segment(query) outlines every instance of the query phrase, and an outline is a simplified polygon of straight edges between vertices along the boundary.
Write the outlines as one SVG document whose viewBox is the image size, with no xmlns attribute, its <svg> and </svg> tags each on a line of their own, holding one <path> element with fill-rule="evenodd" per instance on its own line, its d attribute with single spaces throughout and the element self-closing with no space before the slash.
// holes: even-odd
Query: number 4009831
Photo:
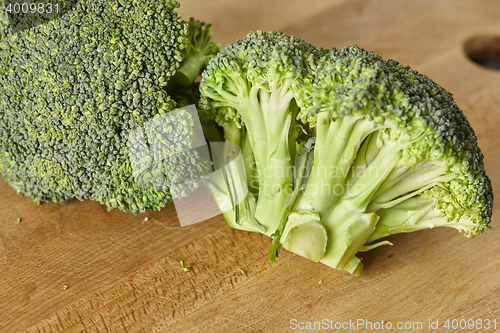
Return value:
<svg viewBox="0 0 500 333">
<path fill-rule="evenodd" d="M 497 330 L 497 319 L 492 320 L 488 319 L 475 319 L 477 320 L 471 319 L 468 320 L 464 319 L 449 319 L 445 322 L 444 327 L 448 329 L 483 329 L 487 330 L 490 329 Z"/>
<path fill-rule="evenodd" d="M 6 12 L 10 14 L 29 14 L 27 13 L 36 14 L 34 13 L 41 14 L 50 14 L 55 13 L 55 14 L 59 13 L 59 4 L 57 3 L 54 4 L 50 3 L 29 3 L 31 4 L 25 3 L 8 3 L 6 8 Z"/>
</svg>

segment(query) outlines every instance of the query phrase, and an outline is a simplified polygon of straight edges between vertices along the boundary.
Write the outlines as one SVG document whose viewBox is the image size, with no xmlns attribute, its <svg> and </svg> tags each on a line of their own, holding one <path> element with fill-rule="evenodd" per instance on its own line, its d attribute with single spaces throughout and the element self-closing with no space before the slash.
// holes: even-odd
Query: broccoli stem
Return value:
<svg viewBox="0 0 500 333">
<path fill-rule="evenodd" d="M 255 195 L 258 193 L 258 184 L 255 184 L 256 173 L 255 160 L 253 152 L 246 128 L 238 125 L 234 122 L 228 122 L 224 127 L 224 136 L 226 137 L 226 141 L 238 145 L 241 149 L 243 159 L 246 173 L 246 179 L 249 191 Z"/>
<path fill-rule="evenodd" d="M 177 83 L 183 87 L 187 87 L 193 83 L 202 71 L 206 64 L 206 56 L 188 56 L 183 62 L 177 72 L 175 73 L 173 78 L 175 81 Z"/>
<path fill-rule="evenodd" d="M 203 124 L 202 123 L 202 128 L 208 142 L 222 142 L 225 140 L 224 139 L 219 130 L 219 128 L 216 122 L 212 120 L 211 120 L 207 122 Z"/>
<path fill-rule="evenodd" d="M 323 216 L 328 214 L 333 208 L 340 197 L 345 191 L 344 185 L 353 161 L 356 157 L 361 145 L 369 134 L 377 129 L 371 122 L 353 116 L 349 116 L 335 122 L 326 112 L 322 112 L 318 115 L 317 124 L 317 130 L 316 143 L 314 153 L 314 163 L 312 173 L 301 201 L 298 205 L 299 208 L 308 208 L 318 212 Z"/>
<path fill-rule="evenodd" d="M 298 110 L 295 103 L 292 103 L 293 96 L 286 82 L 273 90 L 267 82 L 260 85 L 254 84 L 249 93 L 247 98 L 240 98 L 240 104 L 238 110 L 245 123 L 258 172 L 258 180 L 259 189 L 257 205 L 254 216 L 258 222 L 266 227 L 266 235 L 274 234 L 281 220 L 275 217 L 284 215 L 291 192 L 289 188 L 291 184 L 294 158 L 291 153 L 289 147 L 290 126 Z M 269 214 L 272 211 L 276 213 Z"/>
<path fill-rule="evenodd" d="M 473 229 L 476 225 L 467 217 L 463 216 L 458 220 L 449 222 L 448 217 L 443 216 L 440 210 L 435 208 L 435 202 L 426 200 L 419 196 L 416 196 L 389 209 L 380 209 L 377 213 L 380 217 L 379 222 L 367 241 L 369 243 L 393 234 L 410 232 L 418 230 L 429 229 L 436 227 L 449 227 L 466 232 L 466 237 L 468 229 Z"/>
<path fill-rule="evenodd" d="M 363 143 L 360 148 L 357 156 L 354 161 L 346 181 L 347 184 L 352 184 L 358 179 L 366 176 L 365 171 L 369 164 L 373 161 L 380 151 L 380 148 L 377 143 L 379 133 L 376 131 L 368 136 Z M 397 168 L 390 174 L 392 175 L 397 169 Z"/>
<path fill-rule="evenodd" d="M 379 223 L 372 234 L 370 236 L 367 242 L 369 243 L 389 235 L 406 223 L 410 225 L 414 225 L 428 214 L 432 209 L 432 202 L 428 202 L 419 197 L 409 198 L 405 203 L 400 204 L 398 207 L 394 207 L 390 209 L 382 209 L 377 213 L 381 217 Z M 406 207 L 410 210 L 402 210 L 400 207 Z"/>
<path fill-rule="evenodd" d="M 240 148 L 241 146 L 242 155 L 245 167 L 247 184 L 249 192 L 254 195 L 258 195 L 258 180 L 256 175 L 257 173 L 254 154 L 251 145 L 247 132 L 245 128 L 243 128 L 244 135 L 242 136 L 241 143 Z"/>
<path fill-rule="evenodd" d="M 239 146 L 241 145 L 242 135 L 243 137 L 242 129 L 234 122 L 229 122 L 223 127 L 224 133 L 225 141 L 233 143 Z"/>
<path fill-rule="evenodd" d="M 339 204 L 334 207 L 330 214 L 321 219 L 328 234 L 328 243 L 326 253 L 320 261 L 334 268 L 341 269 L 346 265 L 365 243 L 370 235 L 373 231 L 379 218 L 378 214 L 372 213 L 365 213 L 366 208 L 378 188 L 398 163 L 402 154 L 399 148 L 399 142 L 386 142 L 375 159 L 370 164 L 365 171 L 368 177 L 360 177 L 354 183 L 352 188 L 353 190 L 349 189 L 341 196 Z"/>
<path fill-rule="evenodd" d="M 290 151 L 289 137 L 293 137 L 292 129 L 295 129 L 295 120 L 298 110 L 288 80 L 281 79 L 276 82 L 255 82 L 250 85 L 245 77 L 238 75 L 231 75 L 226 78 L 223 84 L 213 86 L 204 94 L 215 101 L 211 104 L 215 107 L 228 107 L 236 109 L 241 117 L 246 129 L 246 134 L 235 128 L 236 124 L 228 124 L 223 127 L 227 140 L 240 145 L 246 158 L 245 167 L 253 170 L 257 175 L 259 189 L 257 203 L 254 214 L 255 219 L 266 228 L 265 234 L 269 236 L 276 231 L 282 219 L 276 217 L 284 214 L 289 204 L 295 150 Z M 251 192 L 255 193 L 256 189 L 253 183 L 256 174 L 247 175 L 247 180 L 251 181 Z M 255 160 L 253 164 L 252 155 Z M 273 214 L 269 214 L 272 210 Z"/>
<path fill-rule="evenodd" d="M 441 168 L 435 168 L 434 170 L 426 172 L 422 172 L 411 174 L 398 182 L 392 187 L 382 194 L 374 199 L 367 208 L 367 211 L 377 211 L 382 208 L 390 208 L 421 193 L 422 192 L 436 185 L 441 182 L 448 182 L 458 177 L 454 174 L 446 174 Z"/>
<path fill-rule="evenodd" d="M 295 253 L 315 261 L 319 261 L 325 252 L 327 241 L 327 234 L 324 227 L 319 223 L 320 219 L 319 214 L 306 211 L 299 211 L 288 214 L 288 220 L 286 224 L 285 229 L 282 233 L 281 237 L 278 237 L 284 248 Z"/>
<path fill-rule="evenodd" d="M 360 259 L 355 256 L 354 256 L 344 268 L 344 270 L 356 277 L 360 277 L 363 269 L 363 264 L 362 264 Z"/>
<path fill-rule="evenodd" d="M 335 199 L 332 210 L 326 214 L 324 209 L 321 221 L 328 232 L 328 245 L 321 262 L 338 269 L 344 268 L 365 243 L 374 241 L 398 230 L 417 230 L 444 223 L 447 219 L 440 217 L 438 210 L 431 212 L 435 215 L 426 215 L 431 211 L 426 201 L 424 206 L 417 208 L 411 217 L 401 215 L 406 211 L 411 210 L 411 206 L 402 206 L 405 201 L 414 202 L 421 202 L 416 200 L 423 200 L 419 196 L 423 191 L 442 182 L 447 182 L 457 177 L 454 173 L 447 172 L 444 166 L 436 162 L 422 162 L 413 169 L 407 165 L 403 158 L 403 151 L 416 138 L 400 137 L 395 141 L 387 140 L 382 138 L 385 130 L 379 129 L 375 132 L 364 131 L 365 139 L 363 143 L 351 144 L 355 151 L 355 159 L 344 159 L 339 164 L 347 160 L 352 171 L 347 178 L 337 177 L 337 181 L 342 179 L 343 191 L 341 195 L 334 193 Z M 339 125 L 336 131 L 336 141 L 343 125 Z M 426 222 L 420 225 L 415 223 L 424 217 Z M 351 154 L 352 150 L 343 150 L 343 154 Z M 332 199 L 320 194 L 319 199 Z M 396 208 L 391 212 L 390 207 L 405 207 L 405 209 Z M 456 227 L 460 229 L 464 226 L 457 223 Z M 383 210 L 382 216 L 377 214 L 379 210 Z M 354 168 L 361 168 L 357 172 L 353 171 Z M 350 124 L 350 128 L 356 128 Z M 349 143 L 343 146 L 348 147 Z M 404 223 L 403 228 L 399 228 Z"/>
<path fill-rule="evenodd" d="M 212 194 L 217 204 L 222 211 L 230 226 L 242 230 L 258 232 L 264 232 L 265 230 L 253 217 L 252 213 L 255 208 L 255 199 L 252 194 L 248 193 L 246 185 L 242 180 L 245 176 L 245 172 L 243 164 L 241 160 L 237 158 L 238 151 L 233 150 L 230 145 L 224 145 L 223 151 L 215 150 L 215 158 L 218 162 L 219 168 L 204 181 L 206 187 Z"/>
</svg>

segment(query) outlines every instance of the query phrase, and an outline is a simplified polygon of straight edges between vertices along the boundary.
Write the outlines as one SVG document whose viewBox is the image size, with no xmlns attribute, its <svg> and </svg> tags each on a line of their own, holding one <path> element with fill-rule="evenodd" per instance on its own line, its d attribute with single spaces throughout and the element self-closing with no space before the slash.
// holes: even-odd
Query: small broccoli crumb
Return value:
<svg viewBox="0 0 500 333">
<path fill-rule="evenodd" d="M 181 266 L 184 271 L 186 272 L 190 272 L 191 269 L 186 267 L 184 267 L 183 261 L 180 261 Z"/>
<path fill-rule="evenodd" d="M 68 286 L 66 285 L 64 285 L 63 288 L 64 291 L 68 289 Z"/>
<path fill-rule="evenodd" d="M 242 274 L 246 274 L 246 273 L 243 269 L 239 268 L 238 269 Z"/>
<path fill-rule="evenodd" d="M 16 222 L 14 223 L 16 224 L 20 224 L 21 220 L 21 218 L 17 218 Z"/>
<path fill-rule="evenodd" d="M 147 223 L 145 222 L 149 221 L 149 217 L 145 217 L 142 223 Z"/>
</svg>

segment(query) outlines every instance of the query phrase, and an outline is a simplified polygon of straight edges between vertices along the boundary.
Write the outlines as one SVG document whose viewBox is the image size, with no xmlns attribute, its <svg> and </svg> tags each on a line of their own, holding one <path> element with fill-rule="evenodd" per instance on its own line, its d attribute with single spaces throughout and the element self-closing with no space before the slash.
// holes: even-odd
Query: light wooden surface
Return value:
<svg viewBox="0 0 500 333">
<path fill-rule="evenodd" d="M 452 229 L 435 229 L 391 237 L 394 247 L 382 247 L 362 255 L 365 267 L 362 277 L 356 278 L 281 250 L 275 267 L 266 261 L 271 239 L 264 236 L 231 230 L 221 216 L 187 227 L 180 228 L 172 203 L 161 211 L 137 216 L 116 211 L 109 213 L 99 203 L 71 201 L 63 205 L 50 203 L 37 206 L 30 199 L 19 196 L 0 180 L 0 332 L 272 332 L 305 331 L 291 329 L 290 321 L 295 319 L 300 322 L 330 320 L 341 322 L 360 319 L 376 322 L 423 322 L 424 328 L 414 332 L 427 332 L 429 320 L 438 320 L 441 328 L 447 319 L 496 319 L 500 327 L 500 230 L 488 232 L 470 241 Z M 180 13 L 213 23 L 215 36 L 223 45 L 242 37 L 250 30 L 282 30 L 322 47 L 340 47 L 353 43 L 409 65 L 432 78 L 451 92 L 475 129 L 496 196 L 500 196 L 500 72 L 479 67 L 468 60 L 463 51 L 464 40 L 476 34 L 500 34 L 500 1 L 443 0 L 439 1 L 347 1 L 181 0 Z M 500 207 L 497 203 L 492 226 L 500 229 Z M 192 270 L 187 273 L 180 268 L 180 259 Z M 369 332 L 363 326 L 350 332 Z M 151 219 L 142 224 L 145 216 Z"/>
</svg>

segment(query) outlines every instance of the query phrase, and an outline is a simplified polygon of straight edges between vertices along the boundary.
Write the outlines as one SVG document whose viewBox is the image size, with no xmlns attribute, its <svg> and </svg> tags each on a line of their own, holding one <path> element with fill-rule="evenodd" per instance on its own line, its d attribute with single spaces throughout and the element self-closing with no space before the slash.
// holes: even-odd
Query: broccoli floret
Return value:
<svg viewBox="0 0 500 333">
<path fill-rule="evenodd" d="M 251 156 L 250 162 L 245 161 L 246 176 L 250 192 L 247 198 L 225 215 L 231 227 L 264 233 L 274 238 L 269 259 L 274 262 L 278 241 L 286 249 L 337 269 L 344 269 L 355 275 L 361 274 L 362 264 L 356 253 L 391 243 L 380 239 L 392 234 L 440 226 L 452 227 L 471 237 L 489 229 L 493 199 L 491 184 L 484 171 L 482 155 L 473 130 L 449 93 L 425 76 L 392 60 L 386 61 L 376 54 L 352 45 L 343 49 L 319 50 L 299 39 L 277 32 L 257 32 L 228 46 L 212 60 L 202 76 L 201 89 L 201 104 L 210 110 L 210 114 L 224 129 L 226 140 L 240 146 L 244 156 Z M 224 169 L 227 184 L 219 184 L 219 188 L 226 186 L 226 196 L 241 192 L 232 189 L 241 170 Z"/>
<path fill-rule="evenodd" d="M 183 59 L 179 68 L 167 85 L 166 89 L 175 101 L 178 108 L 192 105 L 196 105 L 204 133 L 208 140 L 213 142 L 224 141 L 221 129 L 214 120 L 209 117 L 206 110 L 198 106 L 200 97 L 198 78 L 206 67 L 209 61 L 221 50 L 220 45 L 214 42 L 211 30 L 211 25 L 191 18 L 189 22 L 188 33 L 185 46 L 183 50 Z"/>
<path fill-rule="evenodd" d="M 487 229 L 491 215 L 492 191 L 490 182 L 484 172 L 483 157 L 477 145 L 475 134 L 462 112 L 456 105 L 450 93 L 423 75 L 392 60 L 386 61 L 376 54 L 353 46 L 338 50 L 331 50 L 318 60 L 313 83 L 302 86 L 299 105 L 304 106 L 298 117 L 315 129 L 314 165 L 306 188 L 295 204 L 295 209 L 319 212 L 328 235 L 328 245 L 320 262 L 342 270 L 346 265 L 355 270 L 360 261 L 354 256 L 360 248 L 391 234 L 441 226 L 453 227 L 472 237 Z M 335 173 L 325 178 L 324 170 Z"/>
<path fill-rule="evenodd" d="M 166 87 L 184 60 L 190 25 L 174 11 L 179 5 L 176 1 L 154 0 L 145 2 L 136 0 L 126 1 L 80 0 L 68 13 L 52 21 L 18 32 L 7 32 L 0 42 L 0 168 L 4 178 L 18 193 L 29 196 L 38 201 L 64 202 L 72 198 L 97 200 L 111 209 L 115 208 L 136 213 L 160 209 L 173 198 L 168 188 L 144 188 L 138 184 L 130 161 L 129 136 L 136 129 L 143 128 L 157 116 L 163 115 L 175 108 L 176 104 L 166 91 Z M 182 174 L 186 167 L 178 162 L 178 174 Z M 192 163 L 192 159 L 186 159 L 185 164 Z M 193 43 L 193 36 L 189 36 L 189 43 Z M 203 35 L 203 43 L 209 37 Z M 171 131 L 171 126 L 164 129 Z"/>
<path fill-rule="evenodd" d="M 258 200 L 252 217 L 255 221 L 235 222 L 251 229 L 258 224 L 264 228 L 266 236 L 275 232 L 280 222 L 280 217 L 284 216 L 286 209 L 290 202 L 293 167 L 297 150 L 296 142 L 297 130 L 300 126 L 296 119 L 299 111 L 294 95 L 294 88 L 313 77 L 309 59 L 320 54 L 315 47 L 298 38 L 290 37 L 280 32 L 257 32 L 248 34 L 246 39 L 240 40 L 227 46 L 211 61 L 203 74 L 200 89 L 202 96 L 201 105 L 211 109 L 213 117 L 218 124 L 223 127 L 226 140 L 241 147 L 247 173 L 246 178 L 252 193 L 248 200 L 253 201 L 258 195 Z"/>
<path fill-rule="evenodd" d="M 206 67 L 208 63 L 221 49 L 220 45 L 213 40 L 211 28 L 211 24 L 207 24 L 198 20 L 191 18 L 189 22 L 187 41 L 183 50 L 182 49 L 183 59 L 173 78 L 169 83 L 167 90 L 173 92 L 180 90 L 182 91 L 186 87 L 190 86 L 198 77 Z"/>
</svg>

